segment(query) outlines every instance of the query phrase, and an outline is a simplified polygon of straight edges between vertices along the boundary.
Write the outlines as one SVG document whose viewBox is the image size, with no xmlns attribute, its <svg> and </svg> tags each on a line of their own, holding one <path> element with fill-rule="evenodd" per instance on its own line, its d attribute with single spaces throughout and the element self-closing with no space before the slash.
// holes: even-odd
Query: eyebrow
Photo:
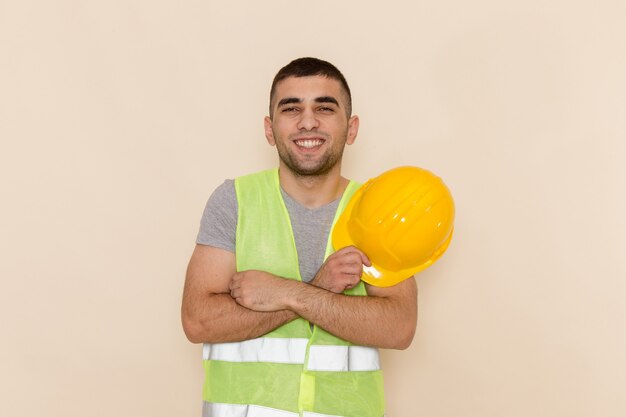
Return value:
<svg viewBox="0 0 626 417">
<path fill-rule="evenodd" d="M 302 103 L 302 99 L 295 97 L 289 97 L 282 99 L 278 102 L 277 107 L 280 107 L 284 105 Z M 330 96 L 322 96 L 318 97 L 313 100 L 317 103 L 332 103 L 340 107 L 338 101 L 334 97 Z"/>
<path fill-rule="evenodd" d="M 315 102 L 320 103 L 332 103 L 338 106 L 339 108 L 339 104 L 338 102 L 334 97 L 328 96 L 324 96 L 320 97 L 315 98 Z"/>
<path fill-rule="evenodd" d="M 289 97 L 280 100 L 277 105 L 278 107 L 289 104 L 300 103 L 302 102 L 302 100 L 298 98 L 294 97 Z"/>
</svg>

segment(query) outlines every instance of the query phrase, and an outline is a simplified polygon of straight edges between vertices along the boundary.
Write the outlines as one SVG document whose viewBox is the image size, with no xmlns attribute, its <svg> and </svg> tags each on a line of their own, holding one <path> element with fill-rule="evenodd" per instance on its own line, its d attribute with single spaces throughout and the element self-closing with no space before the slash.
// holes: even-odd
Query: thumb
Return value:
<svg viewBox="0 0 626 417">
<path fill-rule="evenodd" d="M 366 267 L 370 267 L 372 265 L 370 260 L 369 258 L 363 251 L 359 250 L 358 251 L 361 257 L 362 262 Z"/>
</svg>

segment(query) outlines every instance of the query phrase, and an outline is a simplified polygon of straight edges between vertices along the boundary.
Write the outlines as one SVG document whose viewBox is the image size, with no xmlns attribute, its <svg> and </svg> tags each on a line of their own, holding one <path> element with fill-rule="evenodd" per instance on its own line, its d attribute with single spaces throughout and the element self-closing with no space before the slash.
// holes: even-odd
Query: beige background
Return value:
<svg viewBox="0 0 626 417">
<path fill-rule="evenodd" d="M 184 274 L 206 198 L 223 179 L 275 165 L 274 149 L 266 145 L 262 130 L 270 81 L 278 68 L 295 57 L 311 55 L 331 60 L 344 71 L 354 92 L 354 109 L 363 121 L 359 139 L 346 153 L 345 174 L 361 181 L 402 163 L 429 168 L 443 177 L 454 193 L 458 211 L 455 240 L 441 262 L 418 276 L 420 315 L 416 338 L 408 351 L 384 351 L 389 416 L 470 417 L 623 416 L 626 412 L 626 319 L 625 122 L 626 79 L 624 1 L 385 1 L 250 2 L 117 0 L 109 1 L 0 1 L 1 275 L 0 416 L 198 416 L 201 405 L 201 348 L 187 342 L 180 327 L 179 308 Z"/>
</svg>

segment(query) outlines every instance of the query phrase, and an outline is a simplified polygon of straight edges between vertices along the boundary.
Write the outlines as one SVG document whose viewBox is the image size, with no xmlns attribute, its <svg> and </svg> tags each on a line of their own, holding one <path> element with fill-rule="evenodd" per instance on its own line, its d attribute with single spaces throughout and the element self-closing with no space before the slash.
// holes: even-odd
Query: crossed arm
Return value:
<svg viewBox="0 0 626 417">
<path fill-rule="evenodd" d="M 344 248 L 330 255 L 310 284 L 281 278 L 266 272 L 254 270 L 236 272 L 234 254 L 225 250 L 197 244 L 189 264 L 183 296 L 182 311 L 183 328 L 189 340 L 195 343 L 206 342 L 210 343 L 240 341 L 258 337 L 298 317 L 302 317 L 335 335 L 356 344 L 385 348 L 404 349 L 410 345 L 414 335 L 417 316 L 417 291 L 414 278 L 410 278 L 393 287 L 379 288 L 367 285 L 368 297 L 348 296 L 341 294 L 345 289 L 355 286 L 359 280 L 363 265 L 369 265 L 369 259 L 355 247 Z"/>
</svg>

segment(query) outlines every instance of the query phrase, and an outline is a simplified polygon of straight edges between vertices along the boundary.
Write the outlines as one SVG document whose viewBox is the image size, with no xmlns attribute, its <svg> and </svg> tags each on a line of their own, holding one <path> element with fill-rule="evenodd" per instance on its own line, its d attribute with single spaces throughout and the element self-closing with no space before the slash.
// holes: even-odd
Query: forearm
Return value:
<svg viewBox="0 0 626 417">
<path fill-rule="evenodd" d="M 327 291 L 313 286 L 297 283 L 301 285 L 289 292 L 287 304 L 290 310 L 334 335 L 356 344 L 371 346 L 382 348 L 404 349 L 409 346 L 414 336 L 417 314 L 415 302 L 399 302 L 396 298 L 371 296 L 348 296 Z M 416 296 L 410 293 L 402 296 L 407 297 Z M 409 293 L 414 287 L 407 285 Z"/>
<path fill-rule="evenodd" d="M 268 273 L 259 271 L 245 271 L 234 276 L 230 285 L 231 295 L 238 304 L 255 311 L 278 312 L 288 310 L 343 339 L 356 344 L 385 348 L 404 349 L 408 347 L 414 335 L 417 315 L 417 295 L 415 280 L 410 278 L 392 287 L 384 288 L 367 287 L 369 296 L 349 296 L 332 292 L 328 290 L 294 280 L 284 279 Z"/>
<path fill-rule="evenodd" d="M 298 317 L 293 311 L 284 310 L 269 312 L 260 312 L 251 310 L 237 304 L 229 294 L 208 294 L 204 303 L 199 303 L 195 311 L 183 311 L 183 325 L 188 339 L 194 343 L 210 343 L 235 342 L 257 338 Z"/>
</svg>

